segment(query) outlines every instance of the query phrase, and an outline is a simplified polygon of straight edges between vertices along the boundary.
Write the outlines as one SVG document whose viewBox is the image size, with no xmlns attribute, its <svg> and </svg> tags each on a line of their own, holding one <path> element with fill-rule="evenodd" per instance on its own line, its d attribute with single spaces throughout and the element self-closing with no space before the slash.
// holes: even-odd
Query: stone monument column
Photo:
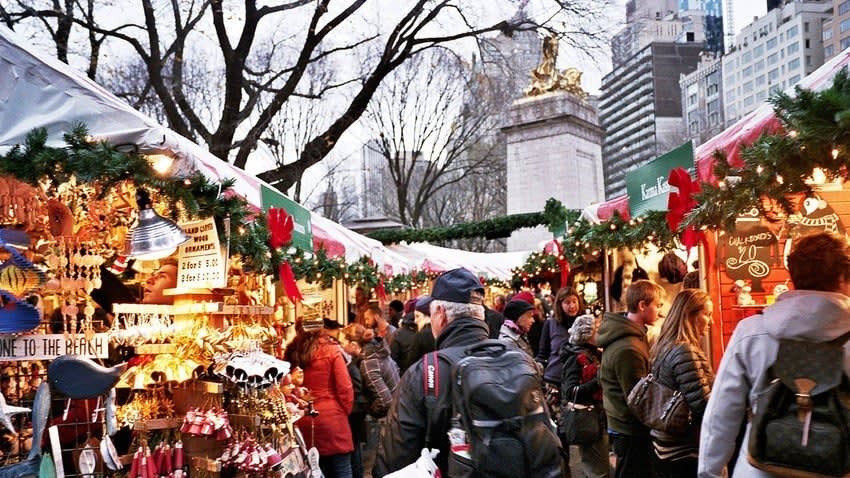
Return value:
<svg viewBox="0 0 850 478">
<path fill-rule="evenodd" d="M 561 72 L 553 67 L 558 45 L 548 38 L 544 42 L 543 61 L 532 73 L 532 83 L 526 92 L 527 96 L 514 102 L 507 116 L 507 124 L 502 128 L 507 140 L 507 214 L 542 211 L 548 198 L 555 197 L 569 209 L 582 209 L 591 204 L 605 200 L 602 161 L 602 145 L 605 131 L 600 127 L 595 103 L 580 87 L 581 72 L 574 68 L 568 68 Z M 541 241 L 552 240 L 552 233 L 542 226 L 532 229 L 520 229 L 508 239 L 507 250 L 539 250 Z"/>
</svg>

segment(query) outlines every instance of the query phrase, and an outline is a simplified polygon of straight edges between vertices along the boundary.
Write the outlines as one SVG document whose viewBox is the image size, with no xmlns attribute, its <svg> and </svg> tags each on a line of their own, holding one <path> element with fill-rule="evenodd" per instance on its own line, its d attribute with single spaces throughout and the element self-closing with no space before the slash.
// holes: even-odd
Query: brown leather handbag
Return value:
<svg viewBox="0 0 850 478">
<path fill-rule="evenodd" d="M 627 398 L 627 404 L 632 413 L 645 425 L 652 429 L 673 435 L 680 435 L 686 433 L 692 421 L 692 414 L 681 392 L 671 388 L 659 382 L 654 374 L 650 373 L 639 380 L 630 392 Z"/>
</svg>

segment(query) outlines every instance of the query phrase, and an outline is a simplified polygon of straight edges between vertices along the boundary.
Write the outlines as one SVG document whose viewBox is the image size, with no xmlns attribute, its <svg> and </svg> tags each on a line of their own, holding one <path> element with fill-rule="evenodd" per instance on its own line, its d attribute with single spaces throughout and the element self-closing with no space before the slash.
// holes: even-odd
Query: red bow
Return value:
<svg viewBox="0 0 850 478">
<path fill-rule="evenodd" d="M 679 167 L 671 170 L 668 180 L 668 184 L 677 188 L 678 192 L 671 191 L 668 196 L 668 211 L 666 218 L 671 231 L 677 232 L 680 225 L 686 214 L 696 207 L 698 203 L 692 196 L 701 190 L 699 181 L 693 180 L 685 169 Z M 693 226 L 689 226 L 684 229 L 681 237 L 682 243 L 686 246 L 688 250 L 699 243 L 706 243 L 705 233 Z"/>
<path fill-rule="evenodd" d="M 279 277 L 284 291 L 289 299 L 296 303 L 303 301 L 303 297 L 298 288 L 292 269 L 288 262 L 282 262 L 279 267 Z"/>
<path fill-rule="evenodd" d="M 292 216 L 287 213 L 285 209 L 271 207 L 268 211 L 268 224 L 270 232 L 270 245 L 274 250 L 291 242 L 294 225 Z"/>
</svg>

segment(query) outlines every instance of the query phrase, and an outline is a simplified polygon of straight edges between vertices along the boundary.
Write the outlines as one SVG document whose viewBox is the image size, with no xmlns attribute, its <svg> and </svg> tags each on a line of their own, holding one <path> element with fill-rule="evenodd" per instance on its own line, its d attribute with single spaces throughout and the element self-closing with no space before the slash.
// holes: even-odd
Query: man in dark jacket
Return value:
<svg viewBox="0 0 850 478">
<path fill-rule="evenodd" d="M 387 422 L 373 476 L 379 477 L 402 468 L 416 461 L 425 446 L 441 450 L 435 461 L 447 477 L 447 460 L 449 452 L 448 433 L 452 409 L 451 396 L 451 367 L 460 360 L 466 347 L 488 338 L 488 329 L 484 321 L 484 311 L 483 304 L 484 290 L 477 277 L 466 269 L 460 268 L 446 272 L 435 280 L 430 299 L 425 301 L 429 307 L 431 315 L 431 329 L 440 353 L 437 367 L 428 366 L 428 377 L 436 381 L 437 400 L 428 426 L 429 419 L 425 404 L 425 387 L 423 379 L 426 375 L 424 361 L 420 360 L 413 364 L 402 378 L 388 415 Z"/>
<path fill-rule="evenodd" d="M 411 348 L 407 358 L 407 364 L 413 364 L 420 360 L 422 356 L 436 349 L 436 343 L 434 334 L 432 332 L 430 318 L 430 296 L 422 296 L 417 299 L 414 309 L 425 317 L 425 323 L 421 325 L 419 331 L 415 334 Z"/>
<path fill-rule="evenodd" d="M 405 313 L 400 323 L 398 330 L 394 333 L 394 338 L 390 346 L 391 357 L 397 362 L 401 376 L 411 364 L 410 358 L 417 332 L 413 308 L 415 304 L 415 299 L 411 299 L 414 303 L 410 307 L 410 311 Z"/>
<path fill-rule="evenodd" d="M 597 337 L 597 345 L 603 348 L 601 364 L 598 374 L 603 390 L 603 401 L 613 450 L 617 458 L 614 478 L 629 478 L 652 477 L 651 460 L 652 449 L 649 431 L 630 411 L 626 403 L 626 398 L 634 385 L 649 372 L 649 346 L 646 334 L 647 326 L 654 324 L 660 315 L 665 291 L 656 283 L 646 280 L 638 280 L 630 285 L 625 294 L 628 311 L 626 315 L 606 313 L 600 326 Z"/>
</svg>

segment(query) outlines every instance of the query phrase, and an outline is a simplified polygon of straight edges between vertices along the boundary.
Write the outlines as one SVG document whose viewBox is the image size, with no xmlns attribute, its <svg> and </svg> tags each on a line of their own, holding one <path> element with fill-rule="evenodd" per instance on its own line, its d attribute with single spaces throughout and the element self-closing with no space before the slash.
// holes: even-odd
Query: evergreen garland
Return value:
<svg viewBox="0 0 850 478">
<path fill-rule="evenodd" d="M 753 143 L 741 151 L 742 165 L 730 165 L 726 156 L 719 152 L 715 153 L 713 171 L 717 181 L 713 183 L 702 183 L 702 190 L 696 197 L 698 206 L 687 215 L 683 222 L 683 227 L 689 225 L 712 228 L 722 227 L 734 231 L 736 216 L 754 207 L 764 214 L 777 204 L 788 214 L 793 212 L 789 195 L 802 193 L 808 196 L 813 194 L 813 187 L 808 180 L 817 167 L 828 181 L 847 178 L 850 161 L 850 78 L 845 68 L 837 73 L 830 87 L 819 92 L 797 88 L 793 96 L 780 91 L 769 98 L 782 129 L 775 134 L 764 134 Z"/>
</svg>

